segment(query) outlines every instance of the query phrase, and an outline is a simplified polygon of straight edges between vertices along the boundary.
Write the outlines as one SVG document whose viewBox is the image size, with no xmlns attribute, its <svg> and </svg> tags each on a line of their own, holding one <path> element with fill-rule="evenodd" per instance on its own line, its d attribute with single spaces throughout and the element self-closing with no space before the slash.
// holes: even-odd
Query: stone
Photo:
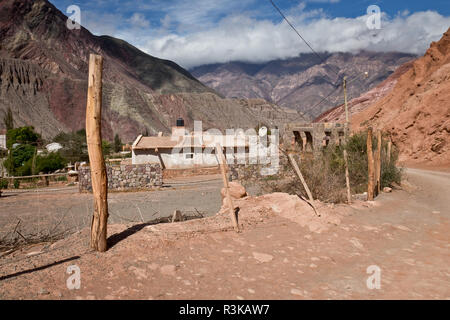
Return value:
<svg viewBox="0 0 450 320">
<path fill-rule="evenodd" d="M 387 193 L 391 193 L 392 192 L 392 188 L 388 187 L 384 187 L 383 190 L 383 192 Z"/>
<path fill-rule="evenodd" d="M 244 197 L 248 195 L 247 194 L 246 189 L 239 183 L 234 181 L 229 183 L 229 190 L 231 197 L 235 199 L 239 199 Z M 222 198 L 225 198 L 225 192 L 226 192 L 225 188 L 222 188 L 221 192 Z"/>
<path fill-rule="evenodd" d="M 262 263 L 264 263 L 269 262 L 273 260 L 273 256 L 268 254 L 263 253 L 253 252 L 253 257 L 258 261 Z"/>
</svg>

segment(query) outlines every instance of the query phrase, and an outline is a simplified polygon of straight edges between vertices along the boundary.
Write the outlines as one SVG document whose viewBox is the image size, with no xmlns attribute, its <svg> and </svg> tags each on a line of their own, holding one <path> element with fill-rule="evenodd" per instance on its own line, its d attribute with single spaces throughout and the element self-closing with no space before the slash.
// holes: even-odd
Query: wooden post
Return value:
<svg viewBox="0 0 450 320">
<path fill-rule="evenodd" d="M 308 186 L 305 181 L 303 176 L 292 154 L 288 154 L 288 157 L 297 175 L 300 179 L 307 194 L 310 201 L 313 202 L 314 200 L 311 192 Z"/>
<path fill-rule="evenodd" d="M 107 226 L 108 214 L 107 191 L 107 174 L 102 149 L 101 124 L 102 92 L 102 80 L 103 58 L 98 55 L 91 54 L 89 61 L 89 69 L 88 92 L 86 114 L 86 132 L 89 157 L 91 174 L 92 186 L 94 198 L 94 209 L 91 227 L 91 248 L 97 251 L 104 252 L 107 250 Z"/>
<path fill-rule="evenodd" d="M 368 128 L 367 142 L 367 146 L 368 168 L 368 183 L 367 200 L 369 201 L 373 201 L 374 199 L 374 164 L 372 146 L 372 128 Z"/>
<path fill-rule="evenodd" d="M 391 158 L 392 142 L 391 137 L 389 137 L 387 148 L 387 163 L 390 164 Z"/>
<path fill-rule="evenodd" d="M 346 84 L 347 77 L 344 77 L 343 83 L 344 95 L 344 99 L 345 113 L 346 119 L 344 131 L 345 140 L 344 147 L 344 152 L 343 150 L 344 158 L 345 169 L 346 185 L 347 197 L 348 205 L 352 203 L 349 177 L 348 162 L 347 144 L 348 140 L 348 132 L 350 127 L 349 124 L 349 114 L 348 110 L 347 91 L 347 82 Z"/>
<path fill-rule="evenodd" d="M 227 167 L 226 159 L 223 153 L 222 148 L 219 144 L 216 144 L 216 154 L 218 158 L 220 165 L 225 191 L 229 213 L 230 214 L 234 229 L 236 232 L 240 232 L 239 227 L 235 212 L 233 203 L 229 190 L 229 183 L 227 177 Z"/>
<path fill-rule="evenodd" d="M 346 180 L 347 198 L 348 204 L 351 204 L 352 202 L 351 194 L 349 177 L 348 162 L 348 154 L 346 149 L 345 147 L 343 151 L 345 166 L 345 176 Z"/>
<path fill-rule="evenodd" d="M 376 159 L 375 168 L 376 192 L 377 196 L 381 191 L 381 155 L 382 141 L 382 137 L 381 130 L 377 130 L 377 151 L 375 159 Z"/>
</svg>

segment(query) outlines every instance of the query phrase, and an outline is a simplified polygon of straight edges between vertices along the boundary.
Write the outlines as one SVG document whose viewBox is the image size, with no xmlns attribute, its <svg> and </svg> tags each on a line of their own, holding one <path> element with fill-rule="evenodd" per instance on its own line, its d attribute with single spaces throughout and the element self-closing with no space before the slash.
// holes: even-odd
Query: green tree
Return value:
<svg viewBox="0 0 450 320">
<path fill-rule="evenodd" d="M 5 166 L 7 169 L 10 175 L 31 175 L 32 161 L 36 147 L 30 145 L 24 144 L 12 149 L 8 158 L 5 162 Z"/>
<path fill-rule="evenodd" d="M 84 161 L 88 161 L 88 155 L 86 137 L 86 133 L 84 129 L 78 131 L 70 133 L 61 133 L 56 136 L 52 141 L 59 143 L 63 146 L 63 149 L 59 151 L 62 157 L 66 159 L 71 162 Z"/>
<path fill-rule="evenodd" d="M 35 132 L 33 127 L 29 126 L 25 127 L 22 127 L 8 130 L 7 135 L 7 145 L 8 149 L 11 149 L 13 145 L 17 143 L 22 144 L 28 144 L 37 145 L 41 143 L 41 136 Z"/>
<path fill-rule="evenodd" d="M 67 160 L 62 157 L 58 152 L 52 152 L 47 155 L 41 156 L 37 156 L 36 160 L 36 164 L 37 172 L 51 173 L 57 170 L 65 168 L 67 164 Z"/>
<path fill-rule="evenodd" d="M 121 151 L 122 146 L 122 142 L 118 134 L 116 134 L 114 138 L 114 152 L 116 152 L 117 153 Z"/>
<path fill-rule="evenodd" d="M 13 114 L 11 109 L 10 106 L 5 114 L 3 119 L 4 125 L 7 131 L 8 131 L 14 128 L 14 125 Z"/>
<path fill-rule="evenodd" d="M 103 140 L 102 142 L 102 146 L 103 156 L 106 156 L 111 154 L 111 152 L 112 146 L 110 142 Z"/>
</svg>

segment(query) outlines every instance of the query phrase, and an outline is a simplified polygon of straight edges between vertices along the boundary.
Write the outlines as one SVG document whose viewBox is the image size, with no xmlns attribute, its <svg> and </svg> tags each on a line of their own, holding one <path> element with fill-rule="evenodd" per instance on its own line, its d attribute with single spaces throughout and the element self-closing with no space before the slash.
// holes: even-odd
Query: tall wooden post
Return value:
<svg viewBox="0 0 450 320">
<path fill-rule="evenodd" d="M 234 207 L 232 199 L 230 193 L 229 188 L 229 184 L 227 176 L 227 168 L 228 166 L 226 162 L 226 159 L 223 153 L 222 148 L 219 144 L 216 144 L 216 154 L 218 158 L 220 165 L 225 191 L 225 195 L 227 200 L 227 204 L 229 209 L 229 212 L 233 225 L 235 231 L 238 232 L 240 231 L 235 211 L 234 212 Z"/>
<path fill-rule="evenodd" d="M 348 162 L 348 156 L 347 149 L 346 145 L 348 141 L 348 131 L 350 127 L 349 124 L 349 114 L 348 110 L 347 91 L 347 82 L 346 84 L 347 77 L 344 77 L 343 83 L 344 93 L 344 100 L 346 120 L 344 131 L 345 138 L 344 151 L 343 150 L 345 169 L 346 186 L 347 192 L 347 200 L 350 205 L 352 201 L 351 197 L 351 193 L 349 177 Z"/>
<path fill-rule="evenodd" d="M 391 137 L 389 137 L 387 148 L 387 163 L 390 164 L 391 158 L 392 142 Z"/>
<path fill-rule="evenodd" d="M 368 128 L 367 142 L 367 146 L 368 168 L 368 183 L 367 200 L 369 201 L 373 201 L 374 197 L 374 162 L 373 158 L 372 141 L 372 128 Z"/>
<path fill-rule="evenodd" d="M 377 130 L 377 150 L 375 159 L 376 161 L 375 166 L 375 170 L 376 190 L 376 195 L 380 194 L 381 190 L 381 157 L 382 139 L 381 130 Z"/>
<path fill-rule="evenodd" d="M 107 191 L 107 174 L 102 149 L 101 124 L 102 92 L 102 80 L 103 58 L 98 55 L 91 54 L 89 61 L 89 69 L 88 92 L 86 114 L 86 132 L 91 174 L 92 185 L 94 200 L 94 210 L 91 227 L 91 239 L 90 244 L 92 249 L 102 252 L 107 251 L 107 226 L 108 214 Z"/>
</svg>

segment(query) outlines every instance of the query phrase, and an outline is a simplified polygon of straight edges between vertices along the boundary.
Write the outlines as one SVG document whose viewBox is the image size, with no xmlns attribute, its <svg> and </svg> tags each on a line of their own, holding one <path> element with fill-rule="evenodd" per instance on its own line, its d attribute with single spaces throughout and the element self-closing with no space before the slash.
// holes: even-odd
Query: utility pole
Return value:
<svg viewBox="0 0 450 320">
<path fill-rule="evenodd" d="M 344 153 L 345 170 L 346 184 L 347 194 L 347 198 L 348 204 L 351 204 L 352 200 L 351 199 L 351 194 L 349 177 L 348 164 L 348 158 L 347 147 L 346 145 L 348 141 L 349 119 L 348 107 L 347 96 L 347 77 L 345 76 L 343 80 L 344 96 L 345 112 L 346 120 L 344 129 L 345 141 L 343 153 Z"/>
</svg>

